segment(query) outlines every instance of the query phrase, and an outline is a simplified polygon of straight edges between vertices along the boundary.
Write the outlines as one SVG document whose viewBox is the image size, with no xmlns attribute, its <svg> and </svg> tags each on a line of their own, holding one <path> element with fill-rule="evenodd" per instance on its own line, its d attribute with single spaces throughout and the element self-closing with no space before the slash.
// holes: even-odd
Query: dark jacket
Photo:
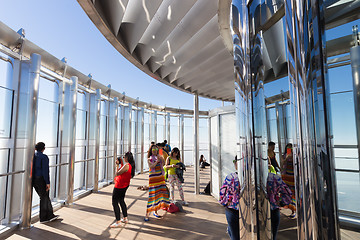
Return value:
<svg viewBox="0 0 360 240">
<path fill-rule="evenodd" d="M 50 184 L 49 171 L 49 157 L 41 152 L 36 151 L 34 156 L 33 165 L 33 177 L 43 177 L 46 183 L 46 184 Z"/>
<path fill-rule="evenodd" d="M 175 169 L 175 171 L 181 183 L 184 183 L 183 172 L 186 171 L 186 165 L 185 167 L 184 163 L 180 162 L 175 165 L 178 165 L 181 167 Z"/>
</svg>

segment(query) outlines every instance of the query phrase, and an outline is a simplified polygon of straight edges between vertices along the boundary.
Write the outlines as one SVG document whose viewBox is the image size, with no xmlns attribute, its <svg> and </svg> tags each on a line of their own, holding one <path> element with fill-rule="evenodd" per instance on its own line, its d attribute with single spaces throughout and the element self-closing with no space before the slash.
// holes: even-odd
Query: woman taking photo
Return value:
<svg viewBox="0 0 360 240">
<path fill-rule="evenodd" d="M 173 202 L 174 200 L 174 185 L 176 184 L 179 191 L 179 194 L 183 203 L 183 205 L 188 205 L 188 204 L 184 199 L 184 195 L 181 182 L 180 181 L 176 173 L 176 168 L 180 167 L 176 164 L 181 162 L 180 153 L 179 149 L 175 147 L 172 150 L 169 157 L 167 158 L 166 163 L 166 167 L 168 171 L 168 180 L 171 186 L 170 189 L 170 197 Z"/>
<path fill-rule="evenodd" d="M 163 172 L 164 161 L 163 157 L 159 155 L 158 149 L 156 145 L 152 145 L 148 151 L 148 155 L 149 177 L 149 199 L 148 199 L 146 215 L 143 221 L 149 221 L 149 216 L 151 212 L 155 212 L 152 214 L 159 219 L 160 217 L 157 212 L 161 208 L 167 209 L 169 205 L 169 198 L 164 177 L 164 170 Z"/>
<path fill-rule="evenodd" d="M 131 152 L 127 152 L 124 157 L 124 161 L 121 157 L 118 157 L 116 161 L 117 169 L 116 176 L 114 180 L 115 184 L 112 197 L 112 203 L 116 219 L 116 222 L 109 226 L 112 228 L 121 227 L 121 222 L 128 223 L 127 212 L 127 207 L 124 200 L 126 192 L 128 188 L 130 183 L 130 179 L 135 175 L 135 164 L 133 156 Z M 120 212 L 119 203 L 124 217 L 120 219 Z"/>
</svg>

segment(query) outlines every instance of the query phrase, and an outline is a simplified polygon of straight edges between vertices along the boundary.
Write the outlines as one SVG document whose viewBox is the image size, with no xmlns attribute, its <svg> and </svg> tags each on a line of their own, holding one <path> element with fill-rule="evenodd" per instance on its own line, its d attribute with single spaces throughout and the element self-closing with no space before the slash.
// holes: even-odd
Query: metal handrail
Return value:
<svg viewBox="0 0 360 240">
<path fill-rule="evenodd" d="M 19 170 L 21 171 L 17 171 L 8 173 L 0 174 L 0 177 L 8 176 L 18 174 L 23 173 L 26 171 L 24 170 Z"/>
<path fill-rule="evenodd" d="M 75 163 L 84 162 L 91 161 L 95 160 L 95 158 L 91 158 L 91 159 L 80 160 L 73 162 Z"/>
<path fill-rule="evenodd" d="M 335 171 L 342 172 L 347 172 L 360 173 L 360 170 L 356 170 L 346 169 L 335 169 Z"/>
<path fill-rule="evenodd" d="M 115 157 L 113 156 L 106 156 L 104 157 L 99 157 L 99 159 L 103 159 Z"/>
<path fill-rule="evenodd" d="M 58 164 L 49 166 L 49 169 L 51 167 L 55 167 L 60 166 L 67 165 L 70 163 L 62 163 Z"/>
</svg>

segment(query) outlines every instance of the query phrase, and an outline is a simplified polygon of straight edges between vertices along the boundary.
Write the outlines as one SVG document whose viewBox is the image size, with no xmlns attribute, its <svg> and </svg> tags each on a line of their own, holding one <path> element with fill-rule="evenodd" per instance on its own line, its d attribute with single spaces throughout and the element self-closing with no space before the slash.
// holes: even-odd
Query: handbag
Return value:
<svg viewBox="0 0 360 240">
<path fill-rule="evenodd" d="M 180 211 L 178 207 L 173 203 L 172 202 L 169 206 L 167 211 L 170 213 L 180 212 L 178 211 Z"/>
</svg>

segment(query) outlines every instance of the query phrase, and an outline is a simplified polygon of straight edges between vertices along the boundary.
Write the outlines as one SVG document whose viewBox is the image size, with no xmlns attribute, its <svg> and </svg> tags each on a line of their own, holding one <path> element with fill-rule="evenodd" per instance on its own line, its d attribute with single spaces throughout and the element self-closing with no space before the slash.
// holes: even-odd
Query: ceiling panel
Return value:
<svg viewBox="0 0 360 240">
<path fill-rule="evenodd" d="M 218 0 L 188 0 L 184 1 L 172 0 L 112 0 L 96 1 L 95 6 L 92 0 L 77 0 L 92 21 L 113 46 L 125 57 L 139 68 L 160 82 L 186 92 L 197 93 L 201 96 L 222 100 L 234 101 L 233 58 L 223 41 L 219 31 Z"/>
</svg>

